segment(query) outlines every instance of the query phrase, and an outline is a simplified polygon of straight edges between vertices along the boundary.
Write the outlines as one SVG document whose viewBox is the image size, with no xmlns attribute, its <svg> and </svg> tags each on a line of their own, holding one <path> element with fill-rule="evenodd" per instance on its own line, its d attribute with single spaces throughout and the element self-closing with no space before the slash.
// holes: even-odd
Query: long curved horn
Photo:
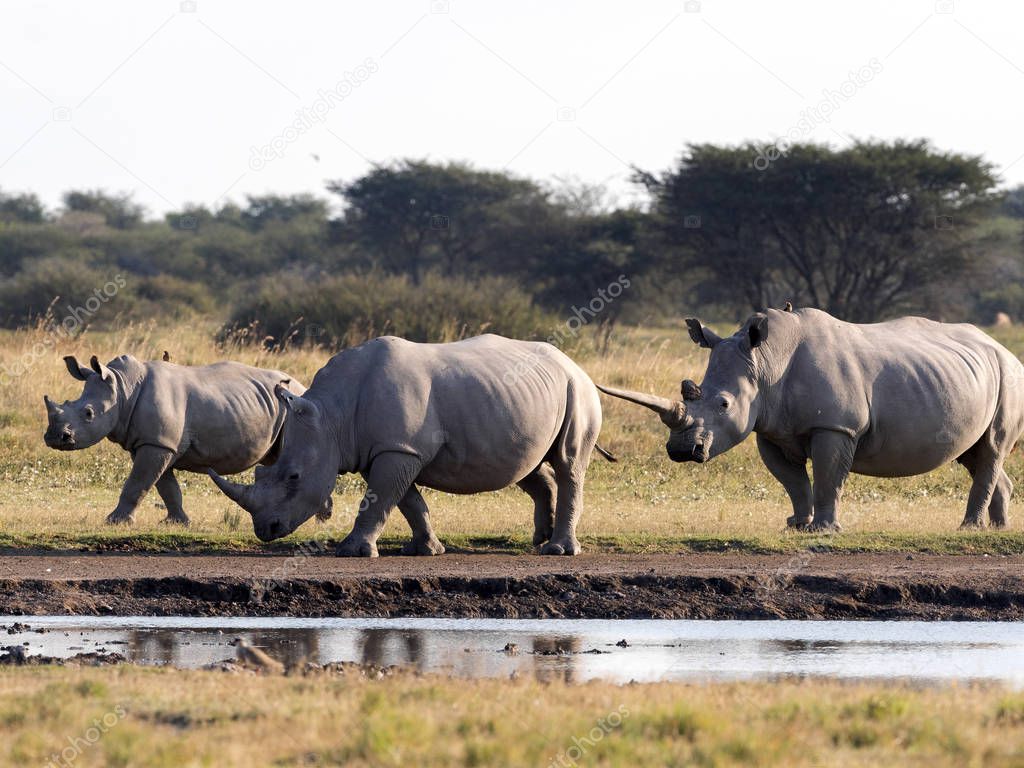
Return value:
<svg viewBox="0 0 1024 768">
<path fill-rule="evenodd" d="M 252 514 L 252 486 L 236 483 L 228 480 L 219 475 L 214 469 L 208 469 L 207 473 L 225 495 L 244 509 Z"/>
<path fill-rule="evenodd" d="M 599 390 L 609 395 L 623 399 L 648 408 L 658 413 L 664 423 L 671 428 L 685 427 L 689 421 L 686 415 L 686 405 L 680 401 L 675 401 L 653 395 L 599 385 L 596 385 Z"/>
</svg>

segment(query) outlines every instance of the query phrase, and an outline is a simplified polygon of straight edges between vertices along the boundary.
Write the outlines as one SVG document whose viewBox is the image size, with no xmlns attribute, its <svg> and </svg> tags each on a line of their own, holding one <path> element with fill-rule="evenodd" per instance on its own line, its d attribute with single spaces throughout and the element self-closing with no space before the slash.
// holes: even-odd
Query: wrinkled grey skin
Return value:
<svg viewBox="0 0 1024 768">
<path fill-rule="evenodd" d="M 666 447 L 671 460 L 704 462 L 732 448 L 754 431 L 763 463 L 787 490 L 794 508 L 787 525 L 817 529 L 838 529 L 837 506 L 849 472 L 888 478 L 923 474 L 955 459 L 968 470 L 973 480 L 962 527 L 982 527 L 986 511 L 992 527 L 1005 527 L 1013 485 L 1003 469 L 1004 460 L 1024 432 L 1024 367 L 1009 351 L 972 325 L 939 323 L 914 316 L 876 324 L 849 324 L 813 308 L 794 311 L 771 310 L 753 315 L 734 336 L 722 339 L 695 319 L 686 320 L 692 340 L 712 351 L 702 385 L 684 380 L 682 402 L 600 386 L 600 390 L 656 410 L 672 431 Z M 813 488 L 805 467 L 809 458 L 813 466 Z"/>
<path fill-rule="evenodd" d="M 392 508 L 397 505 L 414 534 L 402 553 L 431 556 L 445 551 L 431 528 L 428 510 L 417 485 L 462 495 L 497 490 L 515 483 L 534 500 L 535 542 L 544 554 L 575 554 L 581 551 L 574 531 L 581 511 L 584 479 L 601 425 L 600 401 L 595 385 L 577 365 L 551 345 L 485 335 L 449 344 L 420 344 L 385 336 L 337 354 L 318 372 L 304 398 L 279 387 L 278 392 L 288 409 L 279 461 L 248 487 L 209 473 L 225 493 L 252 514 L 255 534 L 265 542 L 287 535 L 313 515 L 333 489 L 337 474 L 360 472 L 368 486 L 352 531 L 339 547 L 338 555 L 377 556 L 376 541 Z"/>
<path fill-rule="evenodd" d="M 86 384 L 79 399 L 59 405 L 44 396 L 49 421 L 44 440 L 49 447 L 60 450 L 85 449 L 106 438 L 131 452 L 133 465 L 115 510 L 107 517 L 108 524 L 132 522 L 137 505 L 154 484 L 167 509 L 166 522 L 188 524 L 174 470 L 240 472 L 259 463 L 272 463 L 285 414 L 273 388 L 285 380 L 297 391 L 305 390 L 286 373 L 227 362 L 201 367 L 181 366 L 162 361 L 142 362 L 127 354 L 102 366 L 94 355 L 86 368 L 72 356 L 63 358 L 72 377 Z"/>
</svg>

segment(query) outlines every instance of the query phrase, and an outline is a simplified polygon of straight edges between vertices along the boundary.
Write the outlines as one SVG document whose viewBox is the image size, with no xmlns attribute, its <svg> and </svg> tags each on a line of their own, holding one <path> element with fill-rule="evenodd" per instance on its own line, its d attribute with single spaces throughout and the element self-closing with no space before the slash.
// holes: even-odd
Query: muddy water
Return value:
<svg viewBox="0 0 1024 768">
<path fill-rule="evenodd" d="M 908 678 L 920 680 L 996 680 L 1024 686 L 1024 624 L 995 622 L 666 621 L 392 619 L 198 618 L 176 617 L 4 617 L 0 646 L 22 644 L 28 653 L 62 657 L 105 648 L 137 663 L 197 667 L 235 656 L 232 641 L 242 637 L 285 663 L 346 661 L 403 666 L 462 677 L 534 676 L 541 679 L 632 681 L 757 679 L 784 676 L 820 676 L 838 678 Z M 15 620 L 30 627 L 11 632 Z"/>
</svg>

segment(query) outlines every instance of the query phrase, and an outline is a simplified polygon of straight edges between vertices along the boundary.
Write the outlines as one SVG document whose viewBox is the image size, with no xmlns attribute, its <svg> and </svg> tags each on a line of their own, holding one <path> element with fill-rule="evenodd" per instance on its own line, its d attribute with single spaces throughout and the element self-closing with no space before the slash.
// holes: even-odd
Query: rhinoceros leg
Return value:
<svg viewBox="0 0 1024 768">
<path fill-rule="evenodd" d="M 398 503 L 398 507 L 412 530 L 412 539 L 403 546 L 402 555 L 439 555 L 444 553 L 445 549 L 434 533 L 430 523 L 428 506 L 416 486 L 412 485 L 404 496 Z"/>
<path fill-rule="evenodd" d="M 989 522 L 991 527 L 998 528 L 1005 528 L 1008 524 L 1008 515 L 1009 503 L 1012 496 L 1014 486 L 1012 481 L 1002 468 L 989 508 Z"/>
<path fill-rule="evenodd" d="M 405 497 L 422 467 L 422 463 L 418 457 L 396 452 L 385 452 L 376 457 L 366 475 L 368 486 L 351 532 L 338 546 L 336 554 L 340 556 L 353 556 L 376 557 L 378 553 L 376 542 L 391 510 Z"/>
<path fill-rule="evenodd" d="M 990 456 L 992 451 L 978 444 L 956 460 L 967 469 L 973 480 L 966 513 L 960 528 L 980 528 L 984 526 L 985 507 L 979 507 L 971 501 L 977 501 L 974 496 L 979 479 L 979 468 L 991 465 L 991 459 L 985 460 L 986 451 Z M 1000 460 L 987 508 L 990 524 L 994 527 L 1000 528 L 1005 527 L 1008 521 L 1007 515 L 1010 497 L 1012 496 L 1013 484 L 1002 468 Z M 978 494 L 982 493 L 984 489 L 979 489 Z"/>
<path fill-rule="evenodd" d="M 557 488 L 553 470 L 546 464 L 542 464 L 516 484 L 530 496 L 534 503 L 534 519 L 535 529 L 533 539 L 533 546 L 539 546 L 550 540 L 553 534 Z"/>
<path fill-rule="evenodd" d="M 844 485 L 851 469 L 856 448 L 856 441 L 848 435 L 830 430 L 817 430 L 812 433 L 811 442 L 811 453 L 813 477 L 813 501 L 814 511 L 810 530 L 841 530 L 837 519 L 837 512 Z"/>
<path fill-rule="evenodd" d="M 168 469 L 156 483 L 156 488 L 166 508 L 167 514 L 163 522 L 188 525 L 190 521 L 183 509 L 181 490 L 172 468 Z"/>
<path fill-rule="evenodd" d="M 576 525 L 583 507 L 583 486 L 585 469 L 589 461 L 589 450 L 582 457 L 578 456 L 574 462 L 556 460 L 552 461 L 554 477 L 557 485 L 557 495 L 555 517 L 551 539 L 541 547 L 540 553 L 544 555 L 576 555 L 582 551 L 575 534 Z"/>
<path fill-rule="evenodd" d="M 986 510 L 991 514 L 990 504 L 995 501 L 995 496 L 1000 495 L 1000 504 L 1004 504 L 998 489 L 1002 479 L 1005 475 L 1002 467 L 1003 459 L 990 445 L 986 445 L 984 439 L 958 460 L 972 473 L 972 485 L 969 493 L 966 513 L 960 528 L 983 527 Z M 1005 505 L 996 512 L 1002 515 L 1005 523 Z"/>
<path fill-rule="evenodd" d="M 776 445 L 760 435 L 757 435 L 757 445 L 763 462 L 773 476 L 783 485 L 791 500 L 794 514 L 787 519 L 787 526 L 793 528 L 803 528 L 811 523 L 813 514 L 813 500 L 811 484 L 806 469 L 806 461 L 798 463 L 793 461 Z"/>
<path fill-rule="evenodd" d="M 175 457 L 172 451 L 154 446 L 146 445 L 137 449 L 133 456 L 133 466 L 123 487 L 117 507 L 106 519 L 107 524 L 129 523 L 133 521 L 135 509 L 145 495 L 173 464 Z"/>
</svg>

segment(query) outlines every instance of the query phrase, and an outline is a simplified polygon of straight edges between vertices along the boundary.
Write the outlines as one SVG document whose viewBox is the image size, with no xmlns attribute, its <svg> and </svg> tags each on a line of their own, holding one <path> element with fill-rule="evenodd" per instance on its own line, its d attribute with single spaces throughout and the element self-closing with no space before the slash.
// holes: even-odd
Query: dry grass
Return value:
<svg viewBox="0 0 1024 768">
<path fill-rule="evenodd" d="M 275 354 L 253 346 L 220 348 L 213 342 L 214 324 L 160 325 L 155 322 L 48 344 L 43 330 L 0 333 L 0 365 L 11 372 L 18 361 L 32 361 L 26 373 L 0 379 L 0 535 L 86 535 L 102 529 L 102 519 L 114 506 L 129 465 L 127 454 L 109 442 L 85 451 L 68 454 L 47 450 L 41 438 L 45 423 L 42 394 L 60 399 L 77 397 L 81 386 L 69 377 L 60 357 L 73 353 L 83 360 L 96 353 L 104 361 L 125 352 L 150 360 L 169 350 L 175 363 L 200 364 L 228 358 L 256 365 L 281 367 L 307 383 L 328 358 L 320 349 L 294 348 Z M 706 466 L 672 464 L 663 453 L 665 434 L 659 421 L 642 408 L 605 398 L 605 426 L 600 441 L 622 459 L 617 465 L 596 458 L 591 468 L 581 534 L 591 537 L 776 537 L 789 513 L 788 498 L 760 462 L 752 439 Z M 853 476 L 849 484 L 840 517 L 848 534 L 894 533 L 945 534 L 953 532 L 962 518 L 968 486 L 967 472 L 952 464 L 922 477 L 888 480 Z M 607 355 L 599 356 L 582 345 L 577 359 L 596 381 L 668 395 L 677 393 L 681 377 L 701 378 L 707 353 L 691 344 L 683 329 L 640 328 L 620 331 Z M 440 536 L 485 536 L 524 539 L 532 532 L 531 504 L 521 492 L 514 488 L 499 493 L 462 497 L 426 492 Z M 195 522 L 190 536 L 252 539 L 249 521 L 202 476 L 183 473 L 185 506 Z M 362 488 L 357 477 L 339 479 L 334 518 L 321 530 L 312 522 L 299 529 L 300 537 L 318 532 L 341 537 L 350 527 Z M 140 507 L 135 532 L 160 534 L 155 492 Z M 1012 329 L 1000 336 L 1015 352 L 1024 349 L 1024 334 Z M 1021 488 L 1024 470 L 1019 452 L 1010 459 L 1008 470 Z M 386 535 L 405 536 L 404 521 L 394 515 Z"/>
<path fill-rule="evenodd" d="M 930 768 L 1019 765 L 1024 764 L 1024 695 L 995 687 L 852 684 L 813 681 L 719 684 L 579 685 L 496 680 L 466 681 L 399 675 L 375 681 L 356 676 L 274 677 L 122 667 L 110 669 L 26 668 L 0 672 L 0 762 L 10 766 L 47 765 L 64 748 L 73 766 L 288 766 L 309 765 L 384 766 L 573 766 L 577 765 L 810 766 L 922 765 Z"/>
</svg>

